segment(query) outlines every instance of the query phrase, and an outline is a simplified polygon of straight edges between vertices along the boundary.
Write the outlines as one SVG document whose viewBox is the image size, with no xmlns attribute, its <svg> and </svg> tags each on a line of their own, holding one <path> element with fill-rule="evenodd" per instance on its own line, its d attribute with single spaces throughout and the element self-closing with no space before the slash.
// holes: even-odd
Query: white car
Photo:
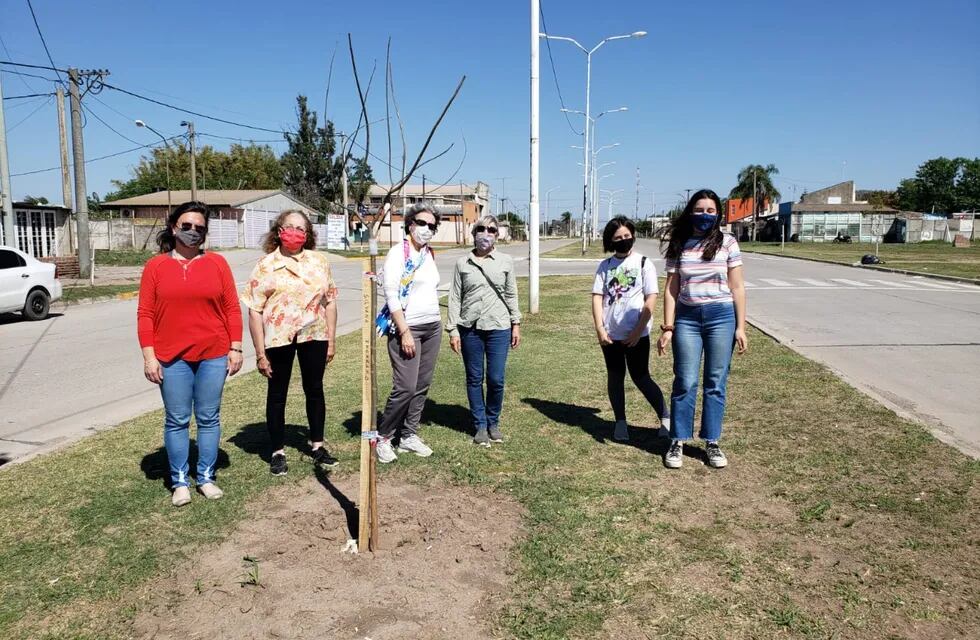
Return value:
<svg viewBox="0 0 980 640">
<path fill-rule="evenodd" d="M 57 269 L 55 265 L 38 261 L 31 256 L 7 246 L 0 246 L 0 313 L 21 312 L 29 320 L 42 320 L 48 316 L 51 302 L 60 299 L 62 295 L 62 286 L 57 277 Z"/>
</svg>

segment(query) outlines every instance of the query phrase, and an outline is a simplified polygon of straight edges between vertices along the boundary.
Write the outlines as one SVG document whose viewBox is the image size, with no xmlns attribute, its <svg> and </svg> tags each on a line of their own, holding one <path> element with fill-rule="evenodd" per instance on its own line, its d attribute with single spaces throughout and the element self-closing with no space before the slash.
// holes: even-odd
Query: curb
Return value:
<svg viewBox="0 0 980 640">
<path fill-rule="evenodd" d="M 880 266 L 838 262 L 824 259 L 798 256 L 793 256 L 769 252 L 754 251 L 747 249 L 743 249 L 744 253 L 805 261 L 870 270 L 914 276 L 926 277 L 934 279 L 943 280 L 977 285 L 980 286 L 980 279 L 907 270 Z"/>
<path fill-rule="evenodd" d="M 124 292 L 113 295 L 97 296 L 77 299 L 69 301 L 59 300 L 65 308 L 69 307 L 106 302 L 118 300 L 129 300 L 138 298 L 139 292 L 138 291 Z"/>
</svg>

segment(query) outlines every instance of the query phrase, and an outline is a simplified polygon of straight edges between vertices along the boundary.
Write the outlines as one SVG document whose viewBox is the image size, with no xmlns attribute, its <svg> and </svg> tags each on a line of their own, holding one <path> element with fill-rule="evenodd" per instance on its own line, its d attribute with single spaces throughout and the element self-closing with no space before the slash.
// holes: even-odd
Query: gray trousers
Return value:
<svg viewBox="0 0 980 640">
<path fill-rule="evenodd" d="M 412 358 L 406 358 L 401 351 L 400 340 L 397 336 L 389 335 L 388 342 L 388 351 L 393 373 L 393 386 L 378 427 L 379 435 L 390 439 L 398 432 L 401 438 L 417 434 L 419 424 L 433 376 L 442 338 L 442 322 L 436 322 L 417 326 L 410 327 L 416 346 L 416 355 Z"/>
</svg>

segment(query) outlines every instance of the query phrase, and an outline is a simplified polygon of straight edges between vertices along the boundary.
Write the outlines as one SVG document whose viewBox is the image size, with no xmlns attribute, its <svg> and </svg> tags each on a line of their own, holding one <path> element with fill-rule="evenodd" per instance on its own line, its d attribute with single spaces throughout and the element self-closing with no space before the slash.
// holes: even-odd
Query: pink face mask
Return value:
<svg viewBox="0 0 980 640">
<path fill-rule="evenodd" d="M 306 242 L 307 236 L 305 232 L 297 229 L 289 228 L 281 229 L 279 236 L 282 244 L 284 248 L 291 252 L 297 251 L 303 247 Z"/>
</svg>

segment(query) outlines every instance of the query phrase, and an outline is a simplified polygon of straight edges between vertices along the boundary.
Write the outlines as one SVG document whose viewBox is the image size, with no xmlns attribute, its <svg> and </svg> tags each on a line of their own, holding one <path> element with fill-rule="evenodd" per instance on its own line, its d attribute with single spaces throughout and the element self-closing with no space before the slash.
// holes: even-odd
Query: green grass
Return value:
<svg viewBox="0 0 980 640">
<path fill-rule="evenodd" d="M 142 266 L 151 258 L 157 255 L 157 251 L 149 249 L 145 251 L 137 250 L 96 250 L 95 260 L 97 265 L 104 266 Z"/>
<path fill-rule="evenodd" d="M 489 613 L 494 636 L 535 639 L 618 637 L 737 638 L 884 638 L 926 629 L 929 637 L 967 637 L 980 626 L 978 464 L 850 388 L 825 369 L 751 330 L 751 350 L 734 363 L 724 441 L 730 468 L 712 471 L 689 456 L 682 471 L 666 471 L 658 458 L 664 447 L 648 429 L 634 429 L 630 445 L 614 444 L 603 369 L 589 318 L 587 293 L 591 278 L 542 278 L 542 315 L 524 319 L 524 345 L 511 356 L 503 426 L 508 442 L 485 450 L 469 443 L 462 364 L 444 342 L 422 434 L 437 453 L 425 461 L 408 455 L 381 471 L 384 481 L 482 486 L 514 498 L 525 507 L 525 534 L 513 550 L 514 583 L 504 603 Z M 310 464 L 291 465 L 289 478 L 273 478 L 256 452 L 265 447 L 264 380 L 253 373 L 229 384 L 224 397 L 222 449 L 229 465 L 218 474 L 227 497 L 213 504 L 199 499 L 177 511 L 162 487 L 161 412 L 154 412 L 93 436 L 68 449 L 4 470 L 0 483 L 0 638 L 129 638 L 131 620 L 145 603 L 140 586 L 228 535 L 271 486 L 298 484 L 311 477 Z M 327 369 L 328 439 L 342 462 L 340 474 L 356 471 L 359 440 L 341 425 L 359 423 L 360 384 L 359 335 L 339 340 L 337 360 Z M 652 427 L 655 416 L 631 388 L 628 409 L 632 424 Z M 303 402 L 297 379 L 287 409 L 287 423 L 304 424 Z M 652 358 L 654 378 L 669 387 L 669 359 Z M 258 566 L 244 566 L 242 581 L 261 580 Z M 389 367 L 382 361 L 379 389 L 390 385 Z"/>
<path fill-rule="evenodd" d="M 588 247 L 584 255 L 582 254 L 581 238 L 573 238 L 571 242 L 562 246 L 542 254 L 542 258 L 567 258 L 600 259 L 610 255 L 603 251 L 601 240 L 592 242 Z"/>
<path fill-rule="evenodd" d="M 122 293 L 126 293 L 138 291 L 139 287 L 138 283 L 131 284 L 103 285 L 88 286 L 90 285 L 64 286 L 61 300 L 70 303 L 86 299 L 114 296 Z"/>
<path fill-rule="evenodd" d="M 912 244 L 879 244 L 879 256 L 888 267 L 924 273 L 980 279 L 980 242 L 972 242 L 969 248 L 955 248 L 949 243 L 935 241 Z M 786 243 L 783 251 L 778 243 L 747 243 L 740 244 L 743 250 L 764 253 L 819 259 L 848 264 L 859 262 L 862 255 L 875 252 L 873 244 L 860 243 L 846 244 L 822 243 Z"/>
</svg>

